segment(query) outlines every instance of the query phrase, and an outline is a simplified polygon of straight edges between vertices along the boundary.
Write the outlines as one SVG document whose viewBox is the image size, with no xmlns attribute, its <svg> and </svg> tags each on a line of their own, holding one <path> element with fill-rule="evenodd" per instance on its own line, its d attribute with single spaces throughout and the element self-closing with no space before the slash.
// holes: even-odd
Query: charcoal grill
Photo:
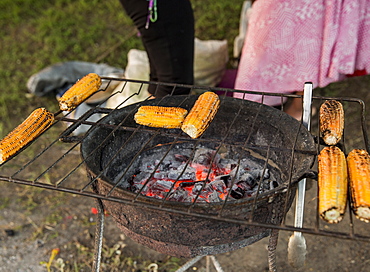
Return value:
<svg viewBox="0 0 370 272">
<path fill-rule="evenodd" d="M 350 219 L 348 232 L 338 231 L 328 231 L 321 226 L 318 217 L 314 226 L 298 228 L 287 222 L 285 216 L 292 203 L 297 185 L 300 180 L 307 177 L 315 178 L 314 163 L 320 147 L 319 137 L 309 132 L 303 125 L 280 110 L 264 105 L 263 101 L 266 96 L 279 96 L 281 101 L 300 96 L 235 90 L 110 78 L 102 78 L 108 81 L 107 85 L 120 83 L 118 88 L 111 94 L 111 98 L 126 92 L 128 87 L 136 86 L 136 90 L 115 108 L 106 108 L 104 100 L 76 120 L 59 112 L 55 113 L 57 121 L 54 125 L 67 123 L 71 125 L 31 159 L 25 161 L 21 153 L 1 166 L 0 180 L 96 198 L 99 210 L 94 265 L 94 270 L 99 271 L 101 243 L 104 223 L 103 209 L 108 209 L 123 232 L 135 240 L 160 252 L 181 257 L 197 257 L 231 251 L 251 244 L 270 235 L 269 246 L 269 263 L 271 271 L 275 271 L 275 252 L 279 230 L 291 231 L 370 242 L 370 235 L 355 232 L 355 220 Z M 159 145 L 170 149 L 183 144 L 194 146 L 205 145 L 216 150 L 226 148 L 231 150 L 237 160 L 251 156 L 260 162 L 264 169 L 273 169 L 279 177 L 279 187 L 248 198 L 235 200 L 228 198 L 218 203 L 183 203 L 156 199 L 126 190 L 120 187 L 120 183 L 125 180 L 138 155 Z M 179 96 L 169 96 L 157 99 L 148 99 L 135 103 L 131 103 L 151 84 L 172 86 L 174 91 L 179 87 L 189 88 L 192 94 L 209 90 L 217 92 L 221 99 L 220 109 L 210 126 L 202 137 L 192 140 L 178 129 L 157 129 L 139 126 L 133 120 L 133 115 L 140 105 L 155 105 L 178 106 L 190 109 L 197 97 L 196 95 Z M 369 146 L 365 124 L 365 106 L 362 100 L 352 98 L 314 97 L 312 102 L 320 103 L 326 99 L 336 99 L 349 104 L 357 106 L 363 134 L 363 147 L 369 150 Z M 38 159 L 47 153 L 59 148 L 64 144 L 67 149 L 48 166 L 37 166 L 37 178 L 29 178 L 25 174 L 31 166 L 34 172 Z M 61 164 L 66 164 L 66 158 L 81 146 L 82 161 L 61 172 Z M 234 92 L 250 93 L 261 96 L 262 103 L 231 98 Z M 74 182 L 73 178 L 80 169 L 87 168 L 89 179 L 85 182 Z M 73 136 L 73 132 L 82 125 L 91 126 L 90 130 L 82 136 Z M 9 171 L 17 160 L 21 161 L 23 166 L 19 167 L 15 172 Z M 89 121 L 93 115 L 104 116 L 98 121 Z M 46 175 L 54 177 L 51 183 L 44 180 Z M 183 234 L 176 235 L 180 228 Z M 194 228 L 188 227 L 190 221 Z"/>
</svg>

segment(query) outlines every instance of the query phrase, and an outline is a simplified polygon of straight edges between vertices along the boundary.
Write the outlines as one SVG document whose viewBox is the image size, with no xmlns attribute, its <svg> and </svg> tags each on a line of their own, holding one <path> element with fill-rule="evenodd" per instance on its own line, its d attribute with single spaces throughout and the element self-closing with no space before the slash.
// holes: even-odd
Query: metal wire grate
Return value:
<svg viewBox="0 0 370 272">
<path fill-rule="evenodd" d="M 366 230 L 364 223 L 354 218 L 348 207 L 345 219 L 338 226 L 328 225 L 320 220 L 317 211 L 316 185 L 314 179 L 310 182 L 313 188 L 305 207 L 305 220 L 303 228 L 297 228 L 293 226 L 293 220 L 286 218 L 278 225 L 258 223 L 251 220 L 246 220 L 226 218 L 222 214 L 214 215 L 199 213 L 191 209 L 184 210 L 173 207 L 169 208 L 164 205 L 152 205 L 138 198 L 133 199 L 118 198 L 109 194 L 99 194 L 92 190 L 93 180 L 89 180 L 86 176 L 85 163 L 80 154 L 80 144 L 87 134 L 73 135 L 75 131 L 83 126 L 105 126 L 115 130 L 122 130 L 133 131 L 137 128 L 112 124 L 100 124 L 100 117 L 111 114 L 121 108 L 142 100 L 148 85 L 153 84 L 158 86 L 165 83 L 158 83 L 112 78 L 102 78 L 108 82 L 106 90 L 114 85 L 113 92 L 107 97 L 93 105 L 89 104 L 89 110 L 77 118 L 73 118 L 73 113 L 64 115 L 61 111 L 54 113 L 57 120 L 53 126 L 28 147 L 15 157 L 0 166 L 0 180 L 17 184 L 37 187 L 105 200 L 109 200 L 127 205 L 144 207 L 148 209 L 193 216 L 197 218 L 204 218 L 245 225 L 259 226 L 278 230 L 295 231 L 317 235 L 370 242 L 370 236 Z M 332 97 L 321 97 L 313 96 L 313 106 L 318 107 L 325 99 L 336 99 L 343 103 L 347 112 L 351 115 L 351 122 L 357 123 L 357 132 L 346 131 L 343 139 L 340 144 L 346 154 L 353 148 L 366 148 L 369 152 L 369 146 L 365 123 L 365 106 L 363 101 L 359 99 Z M 262 103 L 267 96 L 279 97 L 282 103 L 281 108 L 283 110 L 285 100 L 301 96 L 272 93 L 265 93 L 242 91 L 227 89 L 181 85 L 183 87 L 189 87 L 192 93 L 198 93 L 208 90 L 216 91 L 221 96 L 232 96 L 234 92 L 248 93 L 259 95 Z M 318 113 L 312 120 L 312 134 L 317 141 L 317 154 L 321 147 L 318 132 Z M 119 102 L 112 108 L 108 108 L 109 101 L 117 97 Z M 166 84 L 172 86 L 174 91 L 180 85 Z M 360 131 L 363 136 L 358 136 Z"/>
</svg>

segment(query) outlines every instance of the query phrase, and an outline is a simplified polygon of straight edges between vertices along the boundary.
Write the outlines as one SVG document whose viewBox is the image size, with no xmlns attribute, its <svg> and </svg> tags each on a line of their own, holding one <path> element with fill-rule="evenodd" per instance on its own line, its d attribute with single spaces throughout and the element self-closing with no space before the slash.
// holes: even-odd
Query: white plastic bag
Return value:
<svg viewBox="0 0 370 272">
<path fill-rule="evenodd" d="M 200 86 L 206 86 L 213 87 L 217 85 L 221 80 L 226 68 L 227 63 L 229 59 L 228 54 L 228 47 L 227 40 L 205 40 L 205 41 L 195 38 L 194 79 L 194 84 Z"/>
<path fill-rule="evenodd" d="M 148 91 L 148 84 L 143 84 L 131 82 L 121 82 L 114 91 L 116 94 L 111 97 L 107 102 L 107 108 L 119 108 L 141 101 L 145 100 L 150 94 Z M 139 50 L 135 49 L 131 49 L 128 53 L 128 63 L 126 68 L 124 77 L 127 79 L 132 79 L 145 81 L 149 81 L 149 70 L 150 72 L 148 57 L 146 51 Z"/>
</svg>

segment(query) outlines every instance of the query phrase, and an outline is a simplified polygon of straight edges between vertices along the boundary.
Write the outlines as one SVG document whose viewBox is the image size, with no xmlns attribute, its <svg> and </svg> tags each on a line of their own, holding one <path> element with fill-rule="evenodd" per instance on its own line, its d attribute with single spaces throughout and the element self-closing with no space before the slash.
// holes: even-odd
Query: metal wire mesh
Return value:
<svg viewBox="0 0 370 272">
<path fill-rule="evenodd" d="M 113 130 L 121 130 L 134 131 L 138 128 L 113 124 L 106 124 L 100 123 L 101 117 L 111 114 L 119 109 L 142 100 L 146 95 L 146 90 L 151 83 L 157 86 L 165 83 L 158 83 L 112 78 L 102 78 L 108 82 L 105 91 L 112 89 L 111 93 L 102 100 L 89 105 L 89 109 L 77 118 L 71 113 L 55 112 L 56 121 L 52 127 L 16 156 L 0 166 L 0 180 L 17 184 L 37 187 L 106 200 L 133 206 L 142 207 L 152 210 L 158 210 L 177 214 L 190 215 L 196 218 L 205 218 L 244 225 L 254 225 L 278 230 L 295 231 L 317 235 L 364 241 L 370 241 L 370 236 L 366 230 L 364 223 L 354 218 L 348 206 L 345 219 L 339 225 L 330 225 L 320 220 L 317 211 L 317 191 L 315 179 L 309 181 L 310 188 L 305 207 L 305 220 L 302 228 L 294 228 L 292 218 L 285 218 L 281 224 L 265 224 L 247 220 L 226 218 L 222 214 L 214 215 L 199 213 L 191 209 L 184 210 L 162 205 L 153 205 L 139 198 L 132 199 L 118 198 L 109 194 L 99 194 L 91 188 L 95 181 L 86 177 L 85 161 L 80 154 L 80 144 L 88 134 L 75 135 L 76 130 L 82 127 L 98 126 L 107 127 Z M 317 108 L 324 100 L 331 99 L 339 100 L 344 104 L 346 111 L 351 117 L 351 121 L 357 124 L 358 130 L 354 132 L 346 130 L 340 145 L 346 154 L 353 148 L 363 148 L 369 150 L 369 146 L 365 123 L 365 106 L 362 100 L 350 98 L 328 97 L 321 97 L 313 96 L 313 106 Z M 286 100 L 299 97 L 295 95 L 241 91 L 237 90 L 181 85 L 182 87 L 189 87 L 192 94 L 210 90 L 217 92 L 221 96 L 232 96 L 235 92 L 248 93 L 260 95 L 262 104 L 266 96 L 278 96 L 282 102 L 280 107 L 282 116 Z M 317 154 L 322 147 L 318 133 L 318 113 L 311 119 L 312 127 L 311 132 L 317 142 Z M 113 99 L 120 102 L 111 107 L 107 104 Z M 175 84 L 165 84 L 172 86 L 174 91 L 180 86 Z M 268 153 L 271 146 L 267 146 Z M 317 170 L 315 165 L 312 170 Z"/>
</svg>

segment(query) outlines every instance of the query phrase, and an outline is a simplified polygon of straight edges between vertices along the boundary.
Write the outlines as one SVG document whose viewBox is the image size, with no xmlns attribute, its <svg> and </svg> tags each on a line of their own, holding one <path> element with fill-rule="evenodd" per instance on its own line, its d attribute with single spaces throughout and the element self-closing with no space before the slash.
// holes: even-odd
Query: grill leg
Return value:
<svg viewBox="0 0 370 272">
<path fill-rule="evenodd" d="M 206 257 L 206 271 L 209 271 L 210 267 L 209 266 L 210 260 L 211 260 L 217 272 L 224 272 L 224 271 L 215 256 L 211 255 L 212 256 L 198 256 L 192 259 L 187 262 L 181 267 L 175 272 L 184 272 L 197 262 L 204 257 Z"/>
<path fill-rule="evenodd" d="M 95 272 L 99 272 L 100 268 L 101 259 L 102 245 L 103 236 L 104 224 L 104 209 L 103 204 L 101 200 L 97 198 L 96 200 L 98 212 L 97 217 L 97 222 L 95 234 L 95 240 L 94 253 L 93 266 L 92 271 Z"/>
<path fill-rule="evenodd" d="M 209 256 L 209 257 L 212 261 L 214 266 L 215 267 L 217 272 L 223 272 L 223 270 L 220 264 L 216 258 L 216 257 L 212 255 L 213 256 Z"/>
<path fill-rule="evenodd" d="M 184 265 L 177 270 L 175 271 L 178 272 L 184 272 L 194 264 L 200 260 L 200 259 L 204 257 L 205 256 L 198 256 L 194 258 L 185 263 Z"/>
<path fill-rule="evenodd" d="M 277 272 L 276 261 L 276 246 L 277 248 L 279 230 L 277 229 L 272 229 L 271 234 L 269 239 L 268 250 L 268 255 L 269 271 L 272 272 Z"/>
</svg>

